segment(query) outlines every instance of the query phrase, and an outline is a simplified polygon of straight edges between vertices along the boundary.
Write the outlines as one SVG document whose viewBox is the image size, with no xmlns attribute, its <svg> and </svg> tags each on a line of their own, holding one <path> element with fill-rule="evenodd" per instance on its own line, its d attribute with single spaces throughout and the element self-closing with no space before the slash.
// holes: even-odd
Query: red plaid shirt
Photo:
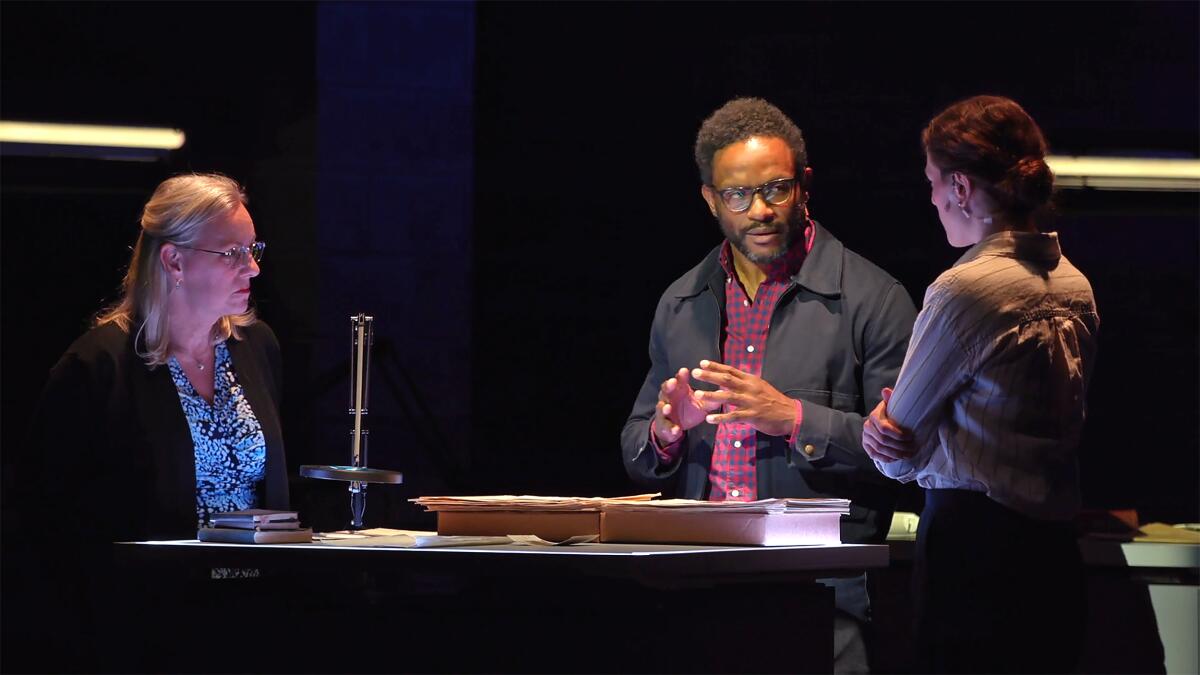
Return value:
<svg viewBox="0 0 1200 675">
<path fill-rule="evenodd" d="M 803 240 L 791 248 L 787 255 L 769 266 L 766 277 L 751 300 L 736 273 L 729 243 L 722 245 L 719 261 L 727 275 L 726 298 L 726 336 L 722 350 L 722 362 L 747 373 L 761 377 L 766 351 L 766 343 L 770 319 L 779 300 L 791 284 L 791 277 L 798 271 L 813 243 L 814 230 L 810 224 L 805 230 Z M 709 474 L 710 489 L 709 501 L 752 501 L 758 499 L 756 473 L 756 430 L 749 423 L 720 423 L 717 428 Z M 651 437 L 661 460 L 666 463 L 676 461 L 683 444 L 679 441 L 666 447 L 659 447 L 651 429 Z M 802 405 L 796 400 L 796 422 L 792 432 L 793 437 L 802 421 Z M 728 405 L 719 412 L 731 412 L 737 407 Z"/>
</svg>

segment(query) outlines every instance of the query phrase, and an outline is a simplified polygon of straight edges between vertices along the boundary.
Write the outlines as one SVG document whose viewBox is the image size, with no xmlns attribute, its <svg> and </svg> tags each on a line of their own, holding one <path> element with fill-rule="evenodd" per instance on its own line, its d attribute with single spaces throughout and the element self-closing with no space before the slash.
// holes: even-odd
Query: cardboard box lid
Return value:
<svg viewBox="0 0 1200 675">
<path fill-rule="evenodd" d="M 498 536 L 532 534 L 549 541 L 561 541 L 573 536 L 586 535 L 599 535 L 601 531 L 601 514 L 597 511 L 562 511 L 558 512 L 544 511 L 439 511 L 438 516 L 438 535 L 477 535 Z"/>
</svg>

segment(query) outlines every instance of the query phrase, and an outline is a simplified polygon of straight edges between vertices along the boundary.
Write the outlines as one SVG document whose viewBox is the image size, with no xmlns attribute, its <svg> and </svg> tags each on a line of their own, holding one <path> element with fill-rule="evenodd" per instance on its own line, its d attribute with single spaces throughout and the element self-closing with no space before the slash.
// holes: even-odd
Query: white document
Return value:
<svg viewBox="0 0 1200 675">
<path fill-rule="evenodd" d="M 463 546 L 484 546 L 513 543 L 507 536 L 445 536 L 429 531 L 421 531 L 399 530 L 387 528 L 375 528 L 356 532 L 337 532 L 318 534 L 315 543 L 328 546 L 343 547 L 425 548 Z"/>
</svg>

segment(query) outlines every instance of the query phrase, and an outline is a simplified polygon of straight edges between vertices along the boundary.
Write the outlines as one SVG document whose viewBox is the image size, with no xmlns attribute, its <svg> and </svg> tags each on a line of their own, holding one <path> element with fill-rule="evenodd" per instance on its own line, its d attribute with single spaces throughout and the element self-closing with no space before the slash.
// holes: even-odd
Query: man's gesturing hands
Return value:
<svg viewBox="0 0 1200 675">
<path fill-rule="evenodd" d="M 719 391 L 697 391 L 690 386 L 688 369 L 683 368 L 661 385 L 652 428 L 661 445 L 668 445 L 679 440 L 684 432 L 704 422 L 719 424 L 723 422 L 743 422 L 768 435 L 786 436 L 791 434 L 796 422 L 796 404 L 762 378 L 714 361 L 702 360 L 699 367 L 689 372 L 691 378 L 719 386 Z M 715 414 L 724 404 L 733 408 L 727 413 Z"/>
<path fill-rule="evenodd" d="M 653 432 L 661 445 L 669 445 L 679 440 L 684 432 L 703 422 L 707 413 L 717 408 L 705 408 L 697 396 L 697 392 L 690 386 L 689 371 L 682 367 L 675 376 L 664 381 L 660 387 L 659 400 L 656 406 L 656 413 L 652 425 Z"/>
</svg>

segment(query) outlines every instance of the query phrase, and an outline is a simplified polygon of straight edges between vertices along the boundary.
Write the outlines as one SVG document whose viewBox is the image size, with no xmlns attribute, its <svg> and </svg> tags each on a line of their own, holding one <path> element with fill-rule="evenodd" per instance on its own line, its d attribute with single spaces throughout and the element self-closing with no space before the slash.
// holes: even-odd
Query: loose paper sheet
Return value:
<svg viewBox="0 0 1200 675">
<path fill-rule="evenodd" d="M 598 535 L 578 535 L 559 541 L 550 541 L 531 535 L 484 536 L 472 535 L 439 535 L 435 532 L 402 530 L 386 528 L 374 528 L 355 532 L 343 531 L 324 533 L 313 536 L 317 543 L 331 546 L 354 547 L 428 548 L 456 546 L 480 546 L 506 544 L 516 544 L 546 546 L 561 546 L 593 542 L 598 539 Z"/>
<path fill-rule="evenodd" d="M 323 533 L 314 537 L 317 543 L 329 546 L 352 547 L 419 548 L 427 548 L 461 546 L 483 546 L 513 543 L 507 536 L 445 536 L 429 531 L 416 531 L 385 528 L 374 528 L 355 532 L 339 532 Z"/>
<path fill-rule="evenodd" d="M 560 541 L 549 541 L 541 538 L 535 535 L 515 535 L 511 534 L 507 537 L 514 543 L 519 544 L 546 546 L 563 546 L 577 544 L 590 543 L 599 539 L 598 535 L 576 535 Z"/>
</svg>

